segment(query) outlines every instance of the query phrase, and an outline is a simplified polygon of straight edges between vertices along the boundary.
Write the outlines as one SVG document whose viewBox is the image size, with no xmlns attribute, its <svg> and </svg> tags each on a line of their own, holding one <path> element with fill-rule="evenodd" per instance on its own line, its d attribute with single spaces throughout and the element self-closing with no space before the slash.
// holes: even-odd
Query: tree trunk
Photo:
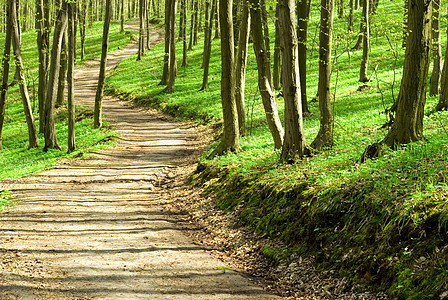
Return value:
<svg viewBox="0 0 448 300">
<path fill-rule="evenodd" d="M 102 126 L 102 104 L 104 88 L 106 68 L 107 59 L 109 42 L 109 33 L 111 18 L 112 9 L 112 5 L 111 0 L 106 0 L 106 6 L 104 22 L 102 44 L 102 53 L 100 63 L 100 70 L 98 83 L 95 100 L 94 115 L 94 127 L 97 128 Z"/>
<path fill-rule="evenodd" d="M 262 19 L 261 19 L 263 27 L 263 33 L 265 45 L 266 57 L 266 64 L 270 67 L 266 68 L 266 70 L 267 74 L 271 88 L 273 88 L 274 87 L 271 63 L 271 58 L 270 39 L 269 32 L 268 19 L 266 7 L 266 1 L 264 0 L 260 0 L 260 6 Z"/>
<path fill-rule="evenodd" d="M 76 2 L 69 2 L 68 5 L 68 47 L 67 66 L 67 81 L 68 89 L 67 94 L 68 125 L 68 151 L 69 153 L 75 150 L 76 146 L 75 139 L 75 116 L 74 93 L 74 80 L 73 75 L 76 52 L 75 51 L 76 35 L 75 22 L 76 22 L 75 18 Z"/>
<path fill-rule="evenodd" d="M 445 58 L 442 71 L 441 80 L 441 86 L 440 95 L 438 103 L 436 107 L 436 111 L 439 111 L 448 109 L 448 44 L 445 51 Z M 447 29 L 447 36 L 448 34 L 448 27 Z"/>
<path fill-rule="evenodd" d="M 65 86 L 67 70 L 67 28 L 64 33 L 64 34 L 62 42 L 61 55 L 60 65 L 58 89 L 57 94 L 55 107 L 60 107 L 64 104 L 65 92 Z"/>
<path fill-rule="evenodd" d="M 232 15 L 232 0 L 219 0 L 219 12 L 221 31 L 222 32 L 221 45 L 221 97 L 223 112 L 223 135 L 221 143 L 217 147 L 210 156 L 211 157 L 224 154 L 229 151 L 234 152 L 240 152 L 238 124 L 238 114 L 236 106 L 235 97 L 234 54 L 233 20 Z"/>
<path fill-rule="evenodd" d="M 210 9 L 210 0 L 206 0 L 205 3 L 205 9 L 204 13 L 205 15 L 204 34 L 203 54 L 203 58 L 201 68 L 204 68 L 204 66 L 207 54 L 209 36 L 208 38 L 208 29 L 210 25 L 209 19 Z"/>
<path fill-rule="evenodd" d="M 37 33 L 37 44 L 39 56 L 39 77 L 38 92 L 39 114 L 39 132 L 44 133 L 45 105 L 46 96 L 48 81 L 47 74 L 48 76 L 48 67 L 49 61 L 48 61 L 50 37 L 49 36 L 49 23 L 48 18 L 50 17 L 46 14 L 48 11 L 44 6 L 44 0 L 36 0 L 36 25 L 35 25 Z"/>
<path fill-rule="evenodd" d="M 320 119 L 320 127 L 317 136 L 311 145 L 312 148 L 320 150 L 325 147 L 333 147 L 333 134 L 334 122 L 331 107 L 331 49 L 332 45 L 333 23 L 334 0 L 321 0 L 321 17 L 319 55 L 319 82 L 318 87 Z"/>
<path fill-rule="evenodd" d="M 300 80 L 301 93 L 302 109 L 304 117 L 309 117 L 311 114 L 308 107 L 307 94 L 307 90 L 306 86 L 307 82 L 307 49 L 308 27 L 311 9 L 311 0 L 300 0 L 296 3 L 298 3 L 298 52 Z"/>
<path fill-rule="evenodd" d="M 120 32 L 124 32 L 124 25 L 125 21 L 124 10 L 124 0 L 121 0 L 121 4 L 120 9 L 121 7 L 120 20 Z"/>
<path fill-rule="evenodd" d="M 169 92 L 173 92 L 175 87 L 175 80 L 177 73 L 175 46 L 176 44 L 176 24 L 177 4 L 177 0 L 170 0 L 170 15 L 171 13 L 170 20 L 170 30 L 169 32 L 170 36 L 169 41 L 170 45 L 169 56 L 169 77 L 168 84 L 165 91 Z"/>
<path fill-rule="evenodd" d="M 145 36 L 144 38 L 145 15 L 145 3 L 144 5 L 145 0 L 139 0 L 139 45 L 138 50 L 137 61 L 141 60 L 143 55 L 144 55 L 145 50 L 144 43 Z"/>
<path fill-rule="evenodd" d="M 403 76 L 397 101 L 398 101 L 395 121 L 382 143 L 390 147 L 396 147 L 397 145 L 404 144 L 423 139 L 423 127 L 424 107 L 426 99 L 426 93 L 429 63 L 430 59 L 431 31 L 432 5 L 432 1 L 428 0 L 419 0 L 410 5 L 408 17 L 409 33 L 406 43 L 406 49 L 403 70 Z"/>
<path fill-rule="evenodd" d="M 370 36 L 369 13 L 369 0 L 363 0 L 363 19 L 362 23 L 363 23 L 362 37 L 363 55 L 360 68 L 360 74 L 359 81 L 362 82 L 368 82 L 369 80 L 367 73 L 368 71 L 368 66 L 370 47 Z"/>
<path fill-rule="evenodd" d="M 45 105 L 45 142 L 44 151 L 51 149 L 60 149 L 57 139 L 55 125 L 55 103 L 57 95 L 60 65 L 63 37 L 67 24 L 67 4 L 64 0 L 62 7 L 59 11 L 54 31 L 53 42 L 53 46 L 51 52 L 51 56 L 48 86 Z"/>
<path fill-rule="evenodd" d="M 188 48 L 187 39 L 187 0 L 182 0 L 182 8 L 184 16 L 185 16 L 183 20 L 183 36 L 182 34 L 183 47 L 182 66 L 185 67 L 187 66 L 187 52 Z"/>
<path fill-rule="evenodd" d="M 261 95 L 264 108 L 270 132 L 271 132 L 274 142 L 274 146 L 278 149 L 282 147 L 283 141 L 283 134 L 284 134 L 275 101 L 275 96 L 274 91 L 271 85 L 271 78 L 269 77 L 272 73 L 267 70 L 271 70 L 270 62 L 267 56 L 267 51 L 266 51 L 262 25 L 262 11 L 261 6 L 258 0 L 250 0 L 251 8 L 250 7 L 251 19 L 251 29 L 253 41 L 253 46 L 257 60 L 258 70 L 258 84 Z"/>
<path fill-rule="evenodd" d="M 341 19 L 343 18 L 344 14 L 344 0 L 338 0 L 338 18 Z"/>
<path fill-rule="evenodd" d="M 28 92 L 26 81 L 21 53 L 21 48 L 20 41 L 21 43 L 20 32 L 18 26 L 18 12 L 16 9 L 16 0 L 9 0 L 11 12 L 10 17 L 10 21 L 12 25 L 12 42 L 14 53 L 16 69 L 16 74 L 18 75 L 18 79 L 24 111 L 26 117 L 26 121 L 28 129 L 29 145 L 28 149 L 38 147 L 38 137 Z"/>
<path fill-rule="evenodd" d="M 192 10 L 191 14 L 190 29 L 190 37 L 189 43 L 188 50 L 192 50 L 193 45 L 194 33 L 194 26 L 195 20 L 194 22 L 195 16 L 195 9 L 196 1 L 192 1 Z"/>
<path fill-rule="evenodd" d="M 165 0 L 165 51 L 163 69 L 162 77 L 160 82 L 159 85 L 166 85 L 168 84 L 169 74 L 169 63 L 170 41 L 170 13 L 171 1 L 175 1 L 173 0 Z"/>
<path fill-rule="evenodd" d="M 349 8 L 348 25 L 348 30 L 349 32 L 353 32 L 354 26 L 354 0 L 350 0 L 349 4 Z"/>
<path fill-rule="evenodd" d="M 196 0 L 195 8 L 194 15 L 195 13 L 194 22 L 193 40 L 193 45 L 197 45 L 198 43 L 199 22 L 199 15 L 198 17 L 199 12 L 199 8 L 200 2 Z"/>
<path fill-rule="evenodd" d="M 213 18 L 214 13 L 215 15 L 216 8 L 216 4 L 217 0 L 213 0 L 209 19 L 208 16 L 208 12 L 206 7 L 206 11 L 206 22 L 205 31 L 204 46 L 203 65 L 202 65 L 204 70 L 203 77 L 203 81 L 202 86 L 200 90 L 207 90 L 208 88 L 208 79 L 210 60 L 211 53 L 212 37 L 212 28 L 214 19 Z"/>
<path fill-rule="evenodd" d="M 238 43 L 238 50 L 236 58 L 236 89 L 235 99 L 237 108 L 238 116 L 239 132 L 241 136 L 245 136 L 247 131 L 246 129 L 245 108 L 245 83 L 247 62 L 248 42 L 249 40 L 250 24 L 249 3 L 248 0 L 243 0 L 243 8 L 242 15 L 239 32 L 240 35 Z"/>
<path fill-rule="evenodd" d="M 432 33 L 432 41 L 433 69 L 432 74 L 430 78 L 430 93 L 429 91 L 430 96 L 438 95 L 440 92 L 440 86 L 442 63 L 442 53 L 440 39 L 440 0 L 434 0 L 433 5 Z"/>
<path fill-rule="evenodd" d="M 83 5 L 82 14 L 80 20 L 81 21 L 80 28 L 81 48 L 81 60 L 84 60 L 85 54 L 85 50 L 86 30 L 87 23 L 88 9 L 88 5 L 87 1 L 89 0 L 84 0 Z"/>
<path fill-rule="evenodd" d="M 6 27 L 5 46 L 2 61 L 2 82 L 0 94 L 0 154 L 2 147 L 2 131 L 4 123 L 5 112 L 6 100 L 7 100 L 8 84 L 10 65 L 9 61 L 10 59 L 10 55 L 12 36 L 11 38 L 12 32 L 12 26 L 11 22 L 9 22 L 11 11 L 9 8 L 9 3 L 7 3 L 5 8 L 6 10 Z"/>
<path fill-rule="evenodd" d="M 285 134 L 281 157 L 282 161 L 294 162 L 308 153 L 308 148 L 304 134 L 300 86 L 298 54 L 298 45 L 295 15 L 295 4 L 294 0 L 279 0 L 280 12 L 279 10 L 280 30 L 283 51 L 282 56 L 283 80 L 283 84 L 285 108 Z"/>
<path fill-rule="evenodd" d="M 276 9 L 275 34 L 274 58 L 273 71 L 273 79 L 274 89 L 276 90 L 280 90 L 281 88 L 281 42 L 281 38 L 279 30 L 279 19 L 278 21 L 279 13 L 279 7 L 277 4 Z"/>
</svg>

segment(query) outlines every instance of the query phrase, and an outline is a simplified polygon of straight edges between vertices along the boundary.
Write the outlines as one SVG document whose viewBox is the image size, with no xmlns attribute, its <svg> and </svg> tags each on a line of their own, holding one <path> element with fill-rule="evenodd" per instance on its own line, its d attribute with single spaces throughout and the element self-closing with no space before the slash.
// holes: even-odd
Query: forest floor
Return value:
<svg viewBox="0 0 448 300">
<path fill-rule="evenodd" d="M 118 132 L 116 146 L 91 154 L 84 160 L 64 159 L 53 169 L 17 180 L 0 182 L 3 187 L 11 191 L 15 199 L 15 205 L 7 208 L 0 216 L 0 299 L 233 299 L 273 299 L 277 298 L 261 288 L 242 272 L 235 271 L 212 254 L 212 250 L 194 243 L 188 233 L 199 229 L 197 225 L 190 225 L 187 217 L 177 208 L 176 199 L 168 188 L 186 177 L 177 175 L 194 161 L 195 154 L 204 146 L 203 132 L 195 126 L 177 122 L 157 112 L 135 107 L 114 97 L 105 97 L 103 108 L 105 117 Z M 88 62 L 77 69 L 75 77 L 77 104 L 93 107 L 99 64 L 97 60 Z M 110 71 L 120 60 L 137 52 L 135 42 L 109 56 L 108 67 Z M 151 37 L 153 44 L 163 37 L 155 30 Z"/>
</svg>

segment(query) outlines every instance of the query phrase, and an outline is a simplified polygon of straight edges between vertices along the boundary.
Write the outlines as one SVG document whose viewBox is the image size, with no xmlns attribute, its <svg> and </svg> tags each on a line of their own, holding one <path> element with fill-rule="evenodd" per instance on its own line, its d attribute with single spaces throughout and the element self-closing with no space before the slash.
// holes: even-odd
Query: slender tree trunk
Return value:
<svg viewBox="0 0 448 300">
<path fill-rule="evenodd" d="M 193 41 L 193 45 L 197 45 L 198 43 L 199 22 L 199 8 L 200 2 L 196 0 L 195 11 L 194 10 L 195 15 L 194 20 L 194 26 Z"/>
<path fill-rule="evenodd" d="M 187 0 L 182 0 L 183 4 L 182 9 L 183 7 L 183 13 L 185 17 L 184 16 L 183 23 L 183 34 L 182 38 L 183 44 L 183 50 L 182 65 L 180 65 L 184 67 L 187 66 L 187 49 L 188 51 L 187 36 Z"/>
<path fill-rule="evenodd" d="M 64 104 L 65 92 L 65 86 L 67 71 L 67 29 L 66 29 L 63 36 L 61 54 L 61 58 L 60 65 L 58 89 L 57 94 L 55 107 L 60 107 Z"/>
<path fill-rule="evenodd" d="M 445 58 L 442 71 L 441 80 L 441 88 L 440 95 L 438 103 L 436 107 L 436 111 L 439 111 L 448 109 L 448 44 L 445 51 Z M 448 34 L 448 27 L 447 29 L 447 36 Z"/>
<path fill-rule="evenodd" d="M 318 87 L 320 119 L 320 127 L 317 136 L 311 145 L 312 148 L 320 150 L 325 147 L 333 147 L 333 134 L 334 122 L 331 107 L 331 52 L 333 28 L 333 22 L 334 0 L 321 0 L 321 15 L 319 55 L 319 82 Z"/>
<path fill-rule="evenodd" d="M 51 56 L 48 86 L 45 105 L 45 142 L 44 151 L 51 149 L 61 149 L 58 144 L 55 126 L 55 103 L 57 95 L 60 65 L 63 37 L 67 24 L 67 3 L 63 1 L 62 7 L 59 11 L 53 37 L 53 46 L 51 52 Z"/>
<path fill-rule="evenodd" d="M 234 54 L 233 20 L 232 15 L 232 0 L 219 0 L 219 10 L 221 30 L 222 31 L 221 46 L 221 97 L 223 112 L 223 135 L 221 143 L 217 147 L 210 156 L 211 157 L 218 155 L 221 155 L 229 151 L 234 152 L 240 152 L 238 124 L 238 114 L 236 106 L 235 97 Z"/>
<path fill-rule="evenodd" d="M 298 54 L 298 45 L 295 15 L 295 4 L 294 0 L 279 0 L 280 12 L 279 10 L 280 30 L 283 51 L 282 56 L 283 80 L 283 84 L 285 107 L 285 134 L 281 157 L 281 161 L 295 161 L 308 153 L 308 148 L 304 134 L 300 86 Z"/>
<path fill-rule="evenodd" d="M 171 1 L 175 1 L 173 0 L 165 0 L 165 48 L 164 61 L 162 77 L 160 82 L 159 85 L 166 85 L 168 84 L 169 74 L 169 63 L 170 41 L 170 13 Z"/>
<path fill-rule="evenodd" d="M 20 32 L 18 26 L 18 11 L 14 8 L 16 8 L 16 0 L 10 0 L 10 7 L 12 10 L 10 16 L 10 22 L 13 24 L 12 29 L 12 42 L 14 53 L 16 69 L 16 74 L 18 75 L 18 79 L 25 116 L 28 129 L 29 145 L 28 149 L 38 147 L 38 135 L 34 119 L 30 101 L 25 77 L 23 64 L 21 52 L 21 44 Z"/>
<path fill-rule="evenodd" d="M 241 136 L 245 136 L 247 131 L 246 129 L 245 108 L 245 84 L 247 61 L 248 46 L 250 27 L 249 0 L 243 0 L 243 8 L 241 21 L 239 33 L 240 35 L 238 43 L 238 50 L 236 58 L 236 90 L 235 99 L 237 108 L 238 116 L 239 132 Z"/>
<path fill-rule="evenodd" d="M 169 92 L 173 92 L 175 87 L 175 80 L 177 73 L 175 46 L 176 44 L 176 24 L 177 4 L 177 0 L 171 0 L 170 11 L 171 16 L 170 17 L 170 33 L 169 31 L 170 36 L 169 41 L 170 39 L 169 62 L 169 77 L 168 84 L 165 91 Z"/>
<path fill-rule="evenodd" d="M 188 50 L 192 50 L 193 45 L 194 33 L 194 29 L 195 9 L 196 1 L 192 1 L 192 10 L 191 14 L 190 29 L 190 38 L 189 43 Z"/>
<path fill-rule="evenodd" d="M 216 0 L 213 0 L 212 7 L 210 13 L 210 18 L 208 15 L 208 10 L 206 7 L 206 20 L 205 33 L 204 46 L 203 67 L 204 71 L 203 76 L 203 81 L 202 85 L 201 90 L 207 90 L 208 88 L 208 78 L 210 61 L 211 51 L 212 39 L 212 35 L 213 15 L 215 14 L 216 8 Z"/>
<path fill-rule="evenodd" d="M 68 147 L 68 152 L 74 151 L 76 147 L 75 138 L 75 116 L 74 93 L 74 82 L 73 75 L 76 52 L 75 53 L 76 33 L 75 22 L 76 22 L 75 18 L 76 2 L 70 2 L 68 5 L 68 43 L 67 70 L 68 96 L 67 101 L 68 107 L 68 139 L 67 143 Z"/>
<path fill-rule="evenodd" d="M 354 26 L 354 0 L 350 0 L 349 4 L 349 8 L 348 25 L 348 30 L 349 32 L 353 32 Z"/>
<path fill-rule="evenodd" d="M 398 103 L 395 121 L 382 143 L 390 147 L 395 147 L 399 145 L 423 139 L 423 127 L 424 107 L 426 100 L 426 93 L 428 73 L 430 57 L 432 4 L 434 2 L 427 0 L 414 1 L 409 7 L 408 23 L 409 27 L 409 34 L 406 43 L 406 50 L 403 71 L 403 76 L 397 102 Z"/>
<path fill-rule="evenodd" d="M 150 38 L 150 23 L 151 9 L 151 5 L 152 1 L 150 0 L 145 0 L 146 4 L 145 13 L 146 11 L 145 21 L 146 19 L 146 49 L 149 50 L 150 50 L 151 47 L 150 42 L 149 36 Z"/>
<path fill-rule="evenodd" d="M 363 43 L 362 41 L 363 49 L 363 55 L 360 68 L 360 74 L 359 81 L 362 82 L 368 82 L 369 80 L 367 73 L 368 71 L 368 66 L 370 47 L 370 36 L 369 13 L 369 0 L 363 0 L 363 22 L 364 26 L 363 27 L 362 37 Z"/>
<path fill-rule="evenodd" d="M 145 50 L 144 43 L 144 28 L 145 22 L 144 17 L 145 13 L 145 6 L 144 4 L 145 0 L 139 0 L 139 46 L 138 50 L 137 61 L 141 60 L 143 55 L 144 55 Z"/>
<path fill-rule="evenodd" d="M 279 28 L 279 7 L 277 4 L 276 9 L 275 34 L 274 58 L 273 71 L 273 77 L 274 89 L 276 90 L 280 90 L 281 88 L 281 38 Z"/>
<path fill-rule="evenodd" d="M 120 16 L 120 32 L 124 32 L 125 15 L 124 12 L 124 0 L 121 0 L 121 4 L 120 9 L 121 9 Z"/>
<path fill-rule="evenodd" d="M 306 86 L 307 82 L 307 50 L 308 28 L 309 21 L 311 9 L 311 4 L 312 0 L 300 0 L 296 3 L 298 3 L 298 52 L 300 80 L 301 88 L 301 92 L 302 110 L 304 117 L 308 117 L 312 114 L 309 110 L 307 96 L 307 90 Z"/>
<path fill-rule="evenodd" d="M 11 37 L 13 29 L 11 22 L 9 22 L 11 11 L 9 7 L 11 5 L 7 2 L 5 9 L 6 9 L 6 27 L 5 46 L 2 61 L 2 82 L 0 94 L 0 154 L 2 149 L 2 131 L 4 123 L 5 111 L 8 89 L 8 84 L 10 65 L 9 61 L 10 59 L 10 54 L 12 37 Z"/>
<path fill-rule="evenodd" d="M 38 92 L 39 114 L 39 132 L 44 134 L 44 128 L 45 104 L 48 81 L 47 74 L 48 76 L 48 66 L 49 62 L 48 60 L 50 39 L 49 34 L 49 23 L 47 14 L 45 14 L 49 11 L 45 8 L 43 0 L 36 0 L 36 22 L 37 40 L 37 44 L 39 56 L 39 77 Z"/>
<path fill-rule="evenodd" d="M 111 0 L 106 0 L 106 6 L 104 22 L 102 44 L 102 53 L 100 63 L 100 70 L 98 83 L 95 100 L 94 115 L 94 127 L 98 128 L 102 126 L 102 104 L 104 88 L 107 58 L 109 42 L 109 33 L 111 18 L 112 9 L 112 5 Z"/>
<path fill-rule="evenodd" d="M 211 3 L 210 5 L 210 0 L 206 0 L 205 3 L 205 10 L 204 12 L 205 16 L 204 35 L 203 55 L 203 58 L 201 68 L 204 68 L 204 66 L 207 54 L 209 36 L 208 35 L 208 29 L 210 25 L 209 20 L 210 9 Z"/>
<path fill-rule="evenodd" d="M 430 90 L 429 92 L 430 96 L 438 95 L 440 92 L 440 86 L 442 63 L 442 53 L 440 39 L 440 4 L 441 4 L 440 0 L 433 0 L 433 8 L 432 31 L 432 45 L 433 65 L 433 69 L 432 74 L 430 78 Z"/>
<path fill-rule="evenodd" d="M 267 70 L 271 70 L 270 61 L 267 56 L 267 52 L 265 46 L 265 42 L 263 34 L 262 21 L 262 10 L 258 0 L 250 0 L 251 7 L 250 11 L 251 15 L 251 27 L 254 51 L 257 59 L 258 71 L 258 84 L 261 95 L 264 108 L 269 128 L 273 138 L 275 148 L 281 148 L 283 141 L 283 134 L 284 134 L 282 126 L 275 101 L 275 96 L 273 88 L 271 85 L 271 78 L 269 77 L 272 73 Z"/>
<path fill-rule="evenodd" d="M 219 39 L 221 35 L 220 30 L 220 20 L 219 22 L 220 15 L 218 11 L 215 16 L 215 30 L 214 39 Z"/>
<path fill-rule="evenodd" d="M 262 19 L 263 31 L 265 45 L 266 55 L 266 62 L 269 66 L 266 70 L 270 85 L 272 88 L 274 87 L 271 63 L 271 56 L 270 41 L 269 30 L 268 21 L 268 17 L 266 7 L 266 1 L 264 0 L 260 0 L 260 6 Z"/>
</svg>

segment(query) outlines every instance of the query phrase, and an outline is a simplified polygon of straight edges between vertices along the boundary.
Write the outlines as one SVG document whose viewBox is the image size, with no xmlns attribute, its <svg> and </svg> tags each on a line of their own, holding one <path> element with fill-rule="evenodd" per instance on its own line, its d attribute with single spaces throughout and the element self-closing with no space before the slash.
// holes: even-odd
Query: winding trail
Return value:
<svg viewBox="0 0 448 300">
<path fill-rule="evenodd" d="M 119 142 L 115 146 L 90 156 L 84 160 L 64 160 L 54 169 L 14 181 L 2 182 L 18 199 L 17 204 L 0 215 L 0 299 L 276 299 L 237 272 L 230 270 L 206 251 L 193 243 L 184 235 L 172 212 L 168 208 L 170 200 L 161 183 L 172 178 L 172 169 L 182 164 L 186 157 L 198 147 L 199 140 L 196 131 L 184 124 L 171 122 L 158 113 L 143 111 L 122 103 L 118 99 L 106 97 L 104 103 L 104 115 L 119 132 Z M 99 62 L 91 61 L 78 69 L 75 76 L 77 103 L 93 107 Z M 131 43 L 124 49 L 111 54 L 108 60 L 109 71 L 123 58 L 136 53 L 137 43 Z M 155 30 L 150 38 L 155 42 L 161 38 Z"/>
</svg>

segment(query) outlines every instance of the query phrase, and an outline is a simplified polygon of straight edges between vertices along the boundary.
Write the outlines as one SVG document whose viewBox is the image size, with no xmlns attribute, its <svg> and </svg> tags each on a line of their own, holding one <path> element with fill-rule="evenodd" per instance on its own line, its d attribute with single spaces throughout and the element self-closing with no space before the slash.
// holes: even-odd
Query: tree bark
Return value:
<svg viewBox="0 0 448 300">
<path fill-rule="evenodd" d="M 370 47 L 370 36 L 369 13 L 369 0 L 363 0 L 363 12 L 362 10 L 363 17 L 363 21 L 362 40 L 363 54 L 360 69 L 360 74 L 359 81 L 362 82 L 368 82 L 369 80 L 367 73 L 368 71 L 368 66 Z"/>
<path fill-rule="evenodd" d="M 251 29 L 253 41 L 253 46 L 257 60 L 258 70 L 258 84 L 269 128 L 274 141 L 274 147 L 278 149 L 282 147 L 284 134 L 282 126 L 275 101 L 275 96 L 271 81 L 270 74 L 272 74 L 269 70 L 271 69 L 270 62 L 267 56 L 267 51 L 266 51 L 262 25 L 263 24 L 262 17 L 262 9 L 259 0 L 250 0 L 251 7 L 250 11 L 251 17 Z"/>
<path fill-rule="evenodd" d="M 68 38 L 67 73 L 67 83 L 68 89 L 67 93 L 68 125 L 68 141 L 67 139 L 68 151 L 69 153 L 75 150 L 76 146 L 75 139 L 75 116 L 74 93 L 74 80 L 73 76 L 75 59 L 76 54 L 75 50 L 76 36 L 75 22 L 76 22 L 75 18 L 76 2 L 69 2 L 68 5 Z"/>
<path fill-rule="evenodd" d="M 169 75 L 168 84 L 165 91 L 169 92 L 173 92 L 175 87 L 175 80 L 177 73 L 175 46 L 176 44 L 176 24 L 177 4 L 177 0 L 170 0 L 170 29 L 169 33 L 170 35 L 169 41 L 170 45 L 169 52 Z"/>
<path fill-rule="evenodd" d="M 187 65 L 187 52 L 188 48 L 187 39 L 187 0 L 182 0 L 182 8 L 184 16 L 183 23 L 183 33 L 182 37 L 183 45 L 183 50 L 182 65 L 180 66 L 186 67 Z"/>
<path fill-rule="evenodd" d="M 104 90 L 106 67 L 107 60 L 109 41 L 109 33 L 111 18 L 112 9 L 112 5 L 111 0 L 106 0 L 106 5 L 104 23 L 103 29 L 102 48 L 102 53 L 100 63 L 100 70 L 98 83 L 95 100 L 94 115 L 94 127 L 97 128 L 102 126 L 102 103 Z"/>
<path fill-rule="evenodd" d="M 333 114 L 331 108 L 331 53 L 333 29 L 334 0 L 321 0 L 321 22 L 320 26 L 319 65 L 319 82 L 318 87 L 320 119 L 320 126 L 319 131 L 315 139 L 311 145 L 312 148 L 319 150 L 324 148 L 333 146 L 333 131 L 334 125 Z"/>
<path fill-rule="evenodd" d="M 402 81 L 398 97 L 396 117 L 395 121 L 382 143 L 394 149 L 397 145 L 404 144 L 423 139 L 423 125 L 424 107 L 426 99 L 426 91 L 430 56 L 431 34 L 432 2 L 431 0 L 414 1 L 409 7 L 408 21 L 409 27 L 409 34 L 407 39 Z"/>
<path fill-rule="evenodd" d="M 2 61 L 2 82 L 0 94 L 0 154 L 2 149 L 2 132 L 4 123 L 5 111 L 8 89 L 8 84 L 10 65 L 9 61 L 10 59 L 10 55 L 12 36 L 11 38 L 12 32 L 12 26 L 11 22 L 9 22 L 11 11 L 9 8 L 9 4 L 8 1 L 5 8 L 6 10 L 6 26 L 5 33 L 6 31 L 5 42 L 5 46 Z"/>
<path fill-rule="evenodd" d="M 144 34 L 145 20 L 145 0 L 139 0 L 139 46 L 138 50 L 137 61 L 140 61 L 145 52 L 144 42 L 145 38 Z"/>
<path fill-rule="evenodd" d="M 56 134 L 54 114 L 55 114 L 55 104 L 58 86 L 57 88 L 60 66 L 61 52 L 63 35 L 67 24 L 67 17 L 66 2 L 63 0 L 63 4 L 58 14 L 53 37 L 53 46 L 51 52 L 51 56 L 48 86 L 45 105 L 45 142 L 44 151 L 51 149 L 61 149 L 58 143 Z"/>
<path fill-rule="evenodd" d="M 170 42 L 170 24 L 171 26 L 170 17 L 170 13 L 171 1 L 175 1 L 173 0 L 165 0 L 165 49 L 164 60 L 162 77 L 160 82 L 159 85 L 166 85 L 168 84 L 169 74 L 169 62 Z"/>
<path fill-rule="evenodd" d="M 442 71 L 441 80 L 441 84 L 440 95 L 438 103 L 436 106 L 436 111 L 439 111 L 448 109 L 448 44 L 445 51 L 445 58 Z M 448 34 L 448 28 L 447 30 L 447 36 Z"/>
<path fill-rule="evenodd" d="M 192 9 L 190 21 L 190 37 L 189 43 L 188 50 L 192 50 L 193 45 L 194 33 L 194 29 L 195 9 L 196 1 L 192 1 Z"/>
<path fill-rule="evenodd" d="M 354 26 L 354 0 L 350 0 L 349 3 L 349 8 L 348 25 L 348 30 L 349 32 L 353 32 Z"/>
<path fill-rule="evenodd" d="M 208 16 L 208 11 L 207 7 L 205 12 L 206 16 L 205 35 L 204 42 L 204 49 L 203 62 L 202 66 L 204 71 L 203 74 L 203 81 L 202 86 L 200 90 L 207 90 L 208 88 L 208 79 L 210 60 L 211 53 L 212 37 L 212 28 L 214 19 L 213 18 L 214 13 L 215 15 L 216 7 L 216 1 L 218 0 L 213 0 L 212 5 L 211 11 L 210 12 L 210 16 Z"/>
<path fill-rule="evenodd" d="M 281 88 L 281 38 L 279 28 L 279 7 L 277 4 L 276 9 L 275 31 L 274 59 L 273 68 L 273 79 L 274 89 L 276 90 L 280 90 Z"/>
<path fill-rule="evenodd" d="M 38 92 L 39 114 L 39 132 L 44 134 L 44 124 L 43 120 L 45 119 L 45 104 L 48 81 L 47 74 L 48 76 L 49 54 L 49 45 L 50 41 L 49 30 L 49 16 L 47 15 L 48 11 L 44 6 L 44 0 L 36 0 L 36 23 L 35 25 L 37 33 L 37 44 L 39 56 L 39 75 Z"/>
<path fill-rule="evenodd" d="M 307 90 L 306 86 L 307 82 L 307 49 L 308 27 L 311 10 L 311 4 L 312 0 L 300 0 L 296 3 L 298 3 L 298 52 L 300 80 L 301 93 L 302 109 L 304 117 L 308 117 L 312 114 L 309 110 L 307 98 Z"/>
<path fill-rule="evenodd" d="M 433 69 L 432 74 L 430 78 L 430 88 L 429 95 L 432 96 L 438 95 L 440 92 L 440 86 L 442 63 L 442 53 L 440 39 L 440 4 L 441 4 L 440 0 L 434 0 L 433 7 L 432 30 L 432 45 L 433 65 Z"/>
<path fill-rule="evenodd" d="M 222 36 L 221 41 L 221 97 L 223 112 L 223 134 L 221 142 L 215 149 L 210 156 L 211 157 L 224 154 L 229 151 L 234 152 L 240 152 L 238 124 L 238 116 L 235 99 L 234 53 L 233 21 L 232 14 L 232 0 L 219 0 L 219 10 L 220 24 Z"/>
<path fill-rule="evenodd" d="M 279 0 L 280 12 L 279 10 L 280 31 L 283 50 L 282 57 L 283 79 L 283 86 L 285 106 L 285 133 L 281 156 L 282 161 L 293 162 L 301 158 L 308 153 L 308 147 L 304 136 L 303 119 L 301 103 L 301 98 L 298 58 L 298 45 L 295 15 L 295 4 L 294 0 Z"/>
<path fill-rule="evenodd" d="M 247 61 L 248 46 L 250 27 L 250 23 L 249 4 L 248 0 L 243 0 L 243 8 L 242 15 L 239 32 L 240 35 L 238 43 L 238 50 L 236 58 L 236 88 L 235 99 L 237 108 L 238 116 L 239 132 L 241 136 L 245 136 L 247 132 L 246 126 L 245 109 L 245 84 Z"/>
<path fill-rule="evenodd" d="M 264 0 L 259 0 L 260 2 L 260 6 L 262 19 L 261 19 L 263 27 L 263 33 L 265 46 L 266 56 L 266 63 L 269 67 L 266 70 L 270 85 L 272 88 L 274 87 L 271 63 L 271 58 L 270 39 L 268 21 L 268 16 L 266 8 L 266 1 Z"/>
<path fill-rule="evenodd" d="M 63 36 L 61 52 L 61 58 L 60 65 L 58 89 L 56 100 L 56 107 L 60 107 L 64 104 L 65 92 L 65 86 L 67 71 L 67 29 L 66 29 Z"/>
</svg>

